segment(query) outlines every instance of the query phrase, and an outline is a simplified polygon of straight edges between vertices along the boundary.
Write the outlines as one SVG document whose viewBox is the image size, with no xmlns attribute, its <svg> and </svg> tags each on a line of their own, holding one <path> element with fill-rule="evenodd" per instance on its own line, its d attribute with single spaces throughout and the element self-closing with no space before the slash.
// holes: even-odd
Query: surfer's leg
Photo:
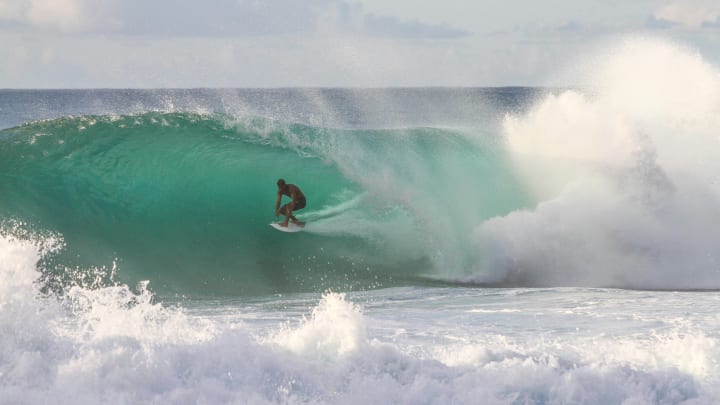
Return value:
<svg viewBox="0 0 720 405">
<path fill-rule="evenodd" d="M 303 222 L 298 220 L 295 216 L 290 213 L 289 218 L 294 224 L 299 226 L 303 226 L 306 224 Z"/>
<path fill-rule="evenodd" d="M 290 203 L 283 205 L 280 209 L 280 213 L 284 215 L 285 215 L 285 221 L 279 224 L 282 226 L 287 226 L 290 221 L 295 224 L 299 226 L 303 226 L 305 223 L 301 221 L 298 220 L 292 213 L 294 212 L 290 210 Z"/>
<path fill-rule="evenodd" d="M 292 215 L 292 214 L 290 210 L 288 206 L 286 209 L 286 215 L 284 223 L 285 226 L 287 226 L 291 218 L 295 218 Z"/>
<path fill-rule="evenodd" d="M 285 220 L 283 221 L 278 224 L 285 227 L 288 226 L 289 220 L 292 215 L 288 205 L 287 203 L 280 208 L 279 212 L 284 215 L 285 215 Z"/>
</svg>

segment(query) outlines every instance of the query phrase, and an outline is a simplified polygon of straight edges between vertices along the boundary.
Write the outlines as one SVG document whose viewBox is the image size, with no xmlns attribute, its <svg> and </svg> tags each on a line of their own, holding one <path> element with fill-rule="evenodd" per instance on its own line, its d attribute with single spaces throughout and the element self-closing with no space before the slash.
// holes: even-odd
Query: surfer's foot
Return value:
<svg viewBox="0 0 720 405">
<path fill-rule="evenodd" d="M 288 227 L 288 222 L 286 221 L 282 222 L 279 222 L 278 225 L 282 227 Z"/>
<path fill-rule="evenodd" d="M 305 222 L 300 221 L 296 220 L 292 220 L 293 224 L 298 225 L 296 226 L 304 227 L 305 223 Z"/>
</svg>

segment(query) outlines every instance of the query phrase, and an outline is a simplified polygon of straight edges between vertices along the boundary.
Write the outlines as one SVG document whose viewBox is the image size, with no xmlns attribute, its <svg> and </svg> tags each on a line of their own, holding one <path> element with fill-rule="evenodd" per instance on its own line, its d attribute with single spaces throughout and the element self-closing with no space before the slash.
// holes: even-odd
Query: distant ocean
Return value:
<svg viewBox="0 0 720 405">
<path fill-rule="evenodd" d="M 614 59 L 612 75 L 598 76 L 593 86 L 568 88 L 203 89 L 171 90 L 0 90 L 0 403 L 116 403 L 527 404 L 714 404 L 720 402 L 720 95 L 718 69 L 670 47 L 676 65 L 671 76 L 637 73 L 638 67 Z M 288 234 L 272 230 L 278 177 L 301 187 L 309 203 L 297 216 L 309 223 L 304 233 Z"/>
</svg>

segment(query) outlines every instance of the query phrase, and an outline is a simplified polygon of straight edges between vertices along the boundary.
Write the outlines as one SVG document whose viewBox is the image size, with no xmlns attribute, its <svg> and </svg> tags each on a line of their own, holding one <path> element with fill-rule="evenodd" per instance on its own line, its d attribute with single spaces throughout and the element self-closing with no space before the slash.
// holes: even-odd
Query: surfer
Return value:
<svg viewBox="0 0 720 405">
<path fill-rule="evenodd" d="M 285 215 L 285 221 L 278 224 L 286 228 L 290 219 L 295 224 L 299 226 L 304 226 L 305 222 L 298 221 L 296 217 L 292 215 L 292 211 L 300 210 L 306 206 L 306 199 L 300 188 L 293 184 L 286 184 L 285 179 L 278 179 L 277 183 L 278 189 L 276 206 L 275 211 L 275 217 L 279 216 L 281 213 Z M 281 200 L 283 195 L 289 196 L 292 200 L 288 203 L 280 207 Z"/>
</svg>

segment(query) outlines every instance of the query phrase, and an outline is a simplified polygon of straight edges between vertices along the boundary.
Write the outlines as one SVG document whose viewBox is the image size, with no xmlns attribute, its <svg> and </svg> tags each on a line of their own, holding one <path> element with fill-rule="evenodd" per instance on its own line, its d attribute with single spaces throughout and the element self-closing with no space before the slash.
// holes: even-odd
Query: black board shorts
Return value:
<svg viewBox="0 0 720 405">
<path fill-rule="evenodd" d="M 306 204 L 306 200 L 303 196 L 303 198 L 298 198 L 293 209 L 293 212 L 301 209 L 305 208 Z M 280 212 L 285 212 L 286 207 L 291 204 L 290 203 L 283 205 L 280 210 Z"/>
</svg>

